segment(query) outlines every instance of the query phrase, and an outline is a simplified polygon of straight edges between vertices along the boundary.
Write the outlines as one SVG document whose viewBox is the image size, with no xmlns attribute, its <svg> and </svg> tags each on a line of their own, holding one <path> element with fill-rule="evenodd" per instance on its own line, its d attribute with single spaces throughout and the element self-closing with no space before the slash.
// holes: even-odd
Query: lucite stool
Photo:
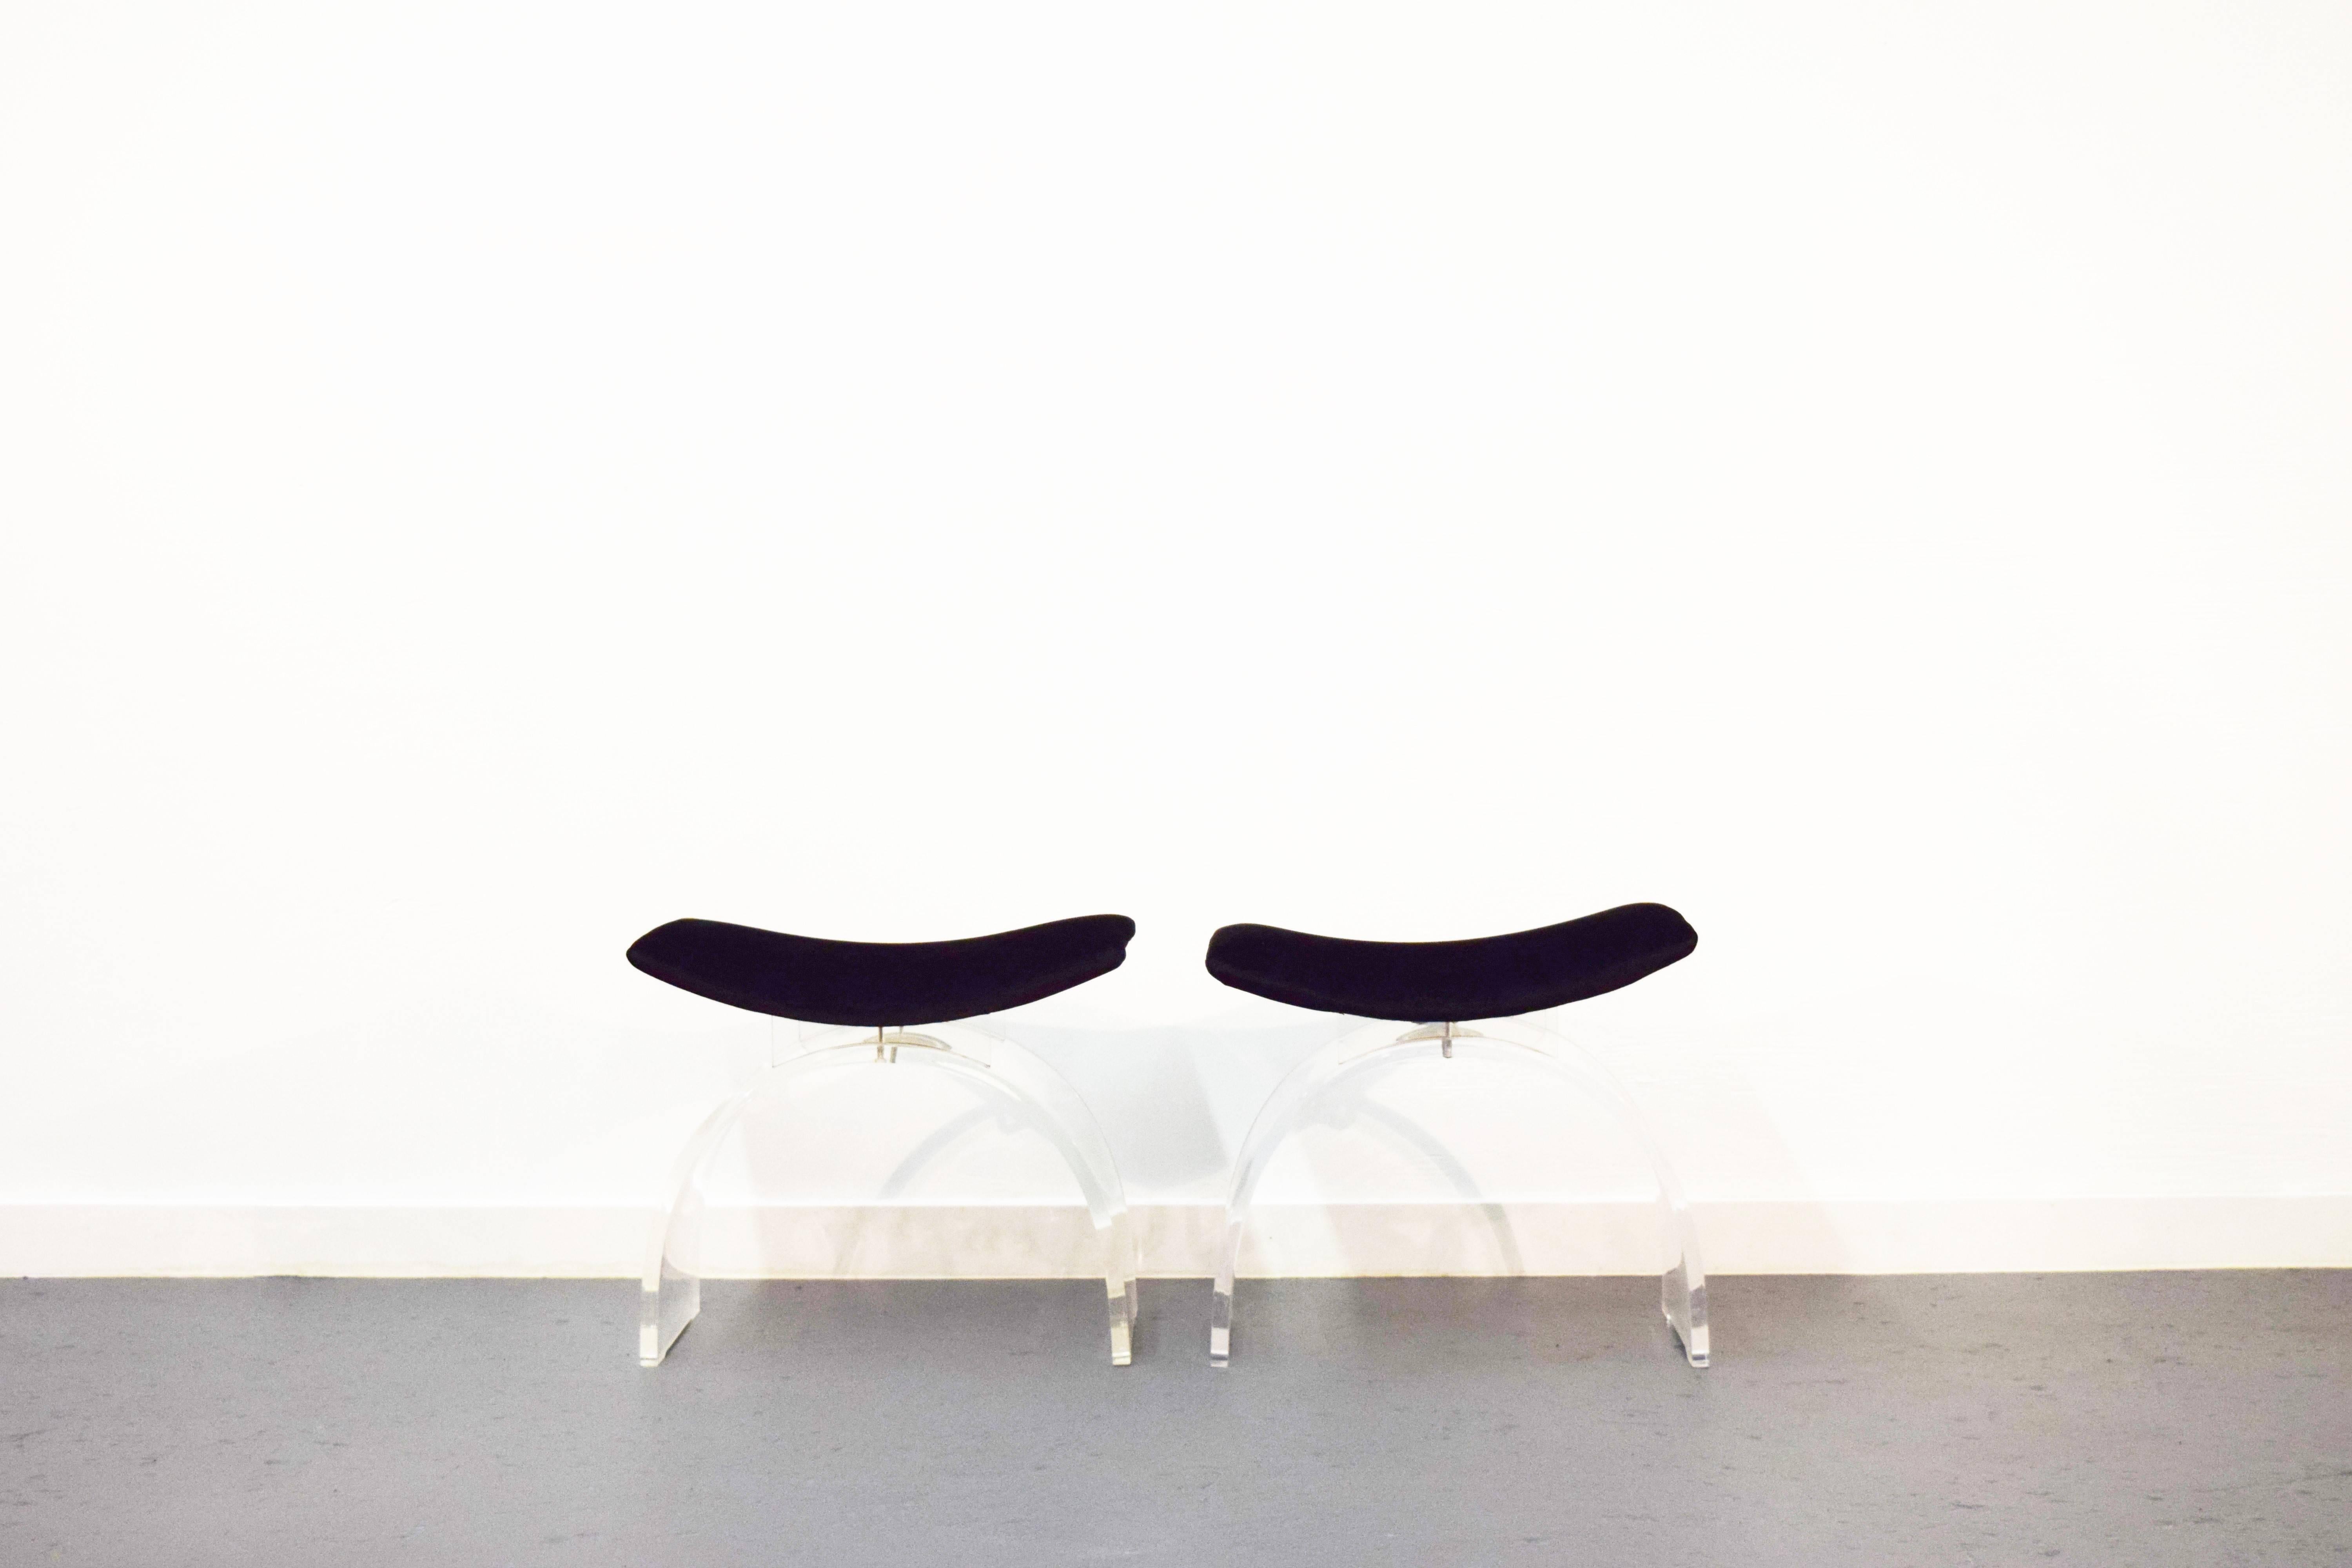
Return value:
<svg viewBox="0 0 2352 1568">
<path fill-rule="evenodd" d="M 1676 911 L 1658 904 L 1633 904 L 1539 930 L 1470 941 L 1412 943 L 1358 942 L 1245 924 L 1223 927 L 1212 938 L 1205 965 L 1227 985 L 1286 1004 L 1370 1020 L 1318 1050 L 1283 1079 L 1254 1120 L 1234 1166 L 1213 1299 L 1210 1355 L 1215 1367 L 1229 1363 L 1235 1270 L 1256 1187 L 1271 1158 L 1335 1087 L 1416 1056 L 1492 1060 L 1569 1083 L 1599 1100 L 1645 1152 L 1656 1183 L 1664 1313 L 1693 1368 L 1709 1363 L 1706 1285 L 1693 1223 L 1677 1178 L 1632 1098 L 1606 1066 L 1531 1015 L 1622 987 L 1694 952 L 1697 935 Z"/>
<path fill-rule="evenodd" d="M 1100 1247 L 1114 1365 L 1129 1365 L 1137 1309 L 1135 1244 L 1118 1171 L 1091 1111 L 1061 1074 L 1004 1036 L 992 1015 L 1057 994 L 1118 967 L 1136 927 L 1127 917 L 1099 914 L 957 942 L 877 943 L 826 941 L 701 920 L 675 921 L 644 935 L 628 951 L 629 963 L 650 975 L 705 997 L 799 1025 L 778 1026 L 767 1065 L 711 1112 L 683 1149 L 652 1230 L 643 1280 L 638 1350 L 641 1364 L 656 1367 L 698 1310 L 705 1177 L 748 1104 L 819 1069 L 860 1062 L 888 1070 L 916 1067 L 945 1072 L 1001 1099 L 1007 1123 L 1031 1127 L 1046 1136 L 1079 1184 Z"/>
</svg>

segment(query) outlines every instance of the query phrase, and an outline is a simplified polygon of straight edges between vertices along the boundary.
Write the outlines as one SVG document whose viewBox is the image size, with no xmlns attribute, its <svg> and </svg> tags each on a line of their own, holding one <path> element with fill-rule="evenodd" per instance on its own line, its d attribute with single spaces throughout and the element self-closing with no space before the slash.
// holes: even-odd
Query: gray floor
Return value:
<svg viewBox="0 0 2352 1568">
<path fill-rule="evenodd" d="M 1148 1284 L 1138 1364 L 1114 1372 L 1099 1342 L 1097 1291 L 1080 1284 L 836 1283 L 717 1286 L 667 1366 L 641 1372 L 631 1356 L 634 1286 L 603 1282 L 0 1281 L 0 1563 L 148 1564 L 1199 1563 L 2352 1563 L 2352 1272 L 2259 1273 L 1717 1280 L 1717 1366 L 1694 1373 L 1673 1352 L 1650 1285 L 1632 1280 L 1244 1281 L 1231 1371 L 1205 1365 L 1205 1282 Z"/>
</svg>

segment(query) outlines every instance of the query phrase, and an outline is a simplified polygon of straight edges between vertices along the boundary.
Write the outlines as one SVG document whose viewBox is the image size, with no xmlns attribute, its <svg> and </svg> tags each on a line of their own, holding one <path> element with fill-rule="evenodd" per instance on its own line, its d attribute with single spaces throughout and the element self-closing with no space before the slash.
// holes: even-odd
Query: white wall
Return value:
<svg viewBox="0 0 2352 1568">
<path fill-rule="evenodd" d="M 1951 1210 L 2142 1214 L 2148 1247 L 2040 1238 L 2039 1263 L 2352 1261 L 2352 14 L 2336 5 L 1052 7 L 224 6 L 16 4 L 0 12 L 0 1267 L 234 1268 L 236 1248 L 152 1211 L 387 1213 L 626 1211 L 757 1032 L 620 962 L 639 931 L 685 913 L 838 936 L 920 940 L 1118 909 L 1143 925 L 1127 970 L 1041 1011 L 1150 1205 L 1210 1204 L 1249 1109 L 1304 1037 L 1222 992 L 1198 968 L 1207 931 L 1236 919 L 1392 939 L 1516 930 L 1639 898 L 1673 902 L 1703 933 L 1693 961 L 1579 1012 L 1654 1109 L 1724 1247 L 1754 1267 L 1869 1266 L 1881 1253 L 1778 1251 L 1738 1216 L 1876 1205 L 1920 1268 L 2024 1258 L 1940 1245 Z M 371 1265 L 329 1225 L 271 1266 Z M 425 1228 L 400 1266 L 489 1267 Z M 1013 1160 L 968 1190 L 1009 1203 L 1045 1179 Z"/>
</svg>

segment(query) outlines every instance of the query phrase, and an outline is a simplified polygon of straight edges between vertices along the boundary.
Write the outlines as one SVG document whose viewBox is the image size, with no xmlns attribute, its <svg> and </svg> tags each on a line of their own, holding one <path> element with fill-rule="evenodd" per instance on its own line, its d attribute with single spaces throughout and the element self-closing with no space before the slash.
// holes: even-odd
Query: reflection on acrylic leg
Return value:
<svg viewBox="0 0 2352 1568">
<path fill-rule="evenodd" d="M 1475 1026 L 1434 1023 L 1399 1030 L 1394 1023 L 1377 1022 L 1341 1037 L 1301 1063 L 1278 1085 L 1251 1126 L 1234 1169 L 1213 1297 L 1210 1355 L 1213 1365 L 1226 1366 L 1230 1358 L 1234 1286 L 1241 1246 L 1260 1178 L 1277 1150 L 1302 1127 L 1325 1119 L 1337 1103 L 1351 1111 L 1368 1110 L 1360 1090 L 1402 1062 L 1432 1058 L 1490 1060 L 1569 1083 L 1604 1104 L 1638 1141 L 1648 1157 L 1658 1191 L 1662 1308 L 1692 1367 L 1708 1364 L 1708 1341 L 1705 1279 L 1692 1219 L 1679 1183 L 1635 1103 L 1607 1068 L 1577 1045 L 1530 1017 L 1480 1022 Z M 1516 1268 L 1517 1247 L 1507 1241 Z"/>
<path fill-rule="evenodd" d="M 750 1101 L 782 1091 L 812 1072 L 850 1065 L 945 1071 L 995 1096 L 995 1105 L 971 1114 L 1011 1131 L 1032 1128 L 1051 1142 L 1078 1183 L 1101 1247 L 1113 1363 L 1129 1365 L 1137 1306 L 1135 1238 L 1118 1171 L 1094 1117 L 1066 1080 L 1036 1057 L 1010 1041 L 966 1025 L 939 1025 L 920 1031 L 824 1029 L 805 1037 L 716 1109 L 681 1151 L 668 1190 L 668 1202 L 655 1218 L 642 1284 L 638 1356 L 644 1366 L 657 1366 L 698 1311 L 705 1178 Z M 898 1186 L 978 1124 L 966 1116 L 950 1122 L 912 1152 L 892 1180 Z"/>
</svg>

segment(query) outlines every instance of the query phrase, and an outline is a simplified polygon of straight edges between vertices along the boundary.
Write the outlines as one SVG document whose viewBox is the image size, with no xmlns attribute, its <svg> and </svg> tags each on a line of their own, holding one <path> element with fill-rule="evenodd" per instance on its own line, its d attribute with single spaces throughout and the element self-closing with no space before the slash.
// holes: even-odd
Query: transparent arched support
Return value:
<svg viewBox="0 0 2352 1568">
<path fill-rule="evenodd" d="M 1214 1287 L 1210 1348 L 1212 1365 L 1224 1367 L 1229 1362 L 1234 1280 L 1239 1253 L 1257 1184 L 1272 1157 L 1333 1087 L 1361 1073 L 1386 1069 L 1409 1057 L 1463 1057 L 1530 1068 L 1573 1084 L 1608 1106 L 1644 1149 L 1658 1187 L 1663 1310 L 1693 1367 L 1706 1367 L 1709 1357 L 1705 1279 L 1693 1223 L 1678 1181 L 1637 1107 L 1612 1072 L 1581 1048 L 1529 1016 L 1460 1025 L 1433 1024 L 1408 1026 L 1380 1021 L 1347 1034 L 1312 1055 L 1284 1079 L 1255 1119 L 1234 1165 Z"/>
<path fill-rule="evenodd" d="M 711 1113 L 685 1146 L 674 1169 L 667 1205 L 655 1216 L 642 1287 L 638 1347 L 640 1364 L 656 1367 L 699 1310 L 704 1178 L 748 1103 L 818 1069 L 861 1062 L 893 1070 L 914 1068 L 944 1071 L 995 1095 L 1009 1120 L 1042 1132 L 1056 1149 L 1079 1184 L 1100 1247 L 1107 1289 L 1112 1363 L 1129 1365 L 1137 1311 L 1136 1244 L 1118 1170 L 1092 1113 L 1065 1079 L 1030 1052 L 969 1022 L 905 1029 L 813 1028 L 792 1042 L 789 1023 L 780 1027 L 771 1063 Z"/>
</svg>

